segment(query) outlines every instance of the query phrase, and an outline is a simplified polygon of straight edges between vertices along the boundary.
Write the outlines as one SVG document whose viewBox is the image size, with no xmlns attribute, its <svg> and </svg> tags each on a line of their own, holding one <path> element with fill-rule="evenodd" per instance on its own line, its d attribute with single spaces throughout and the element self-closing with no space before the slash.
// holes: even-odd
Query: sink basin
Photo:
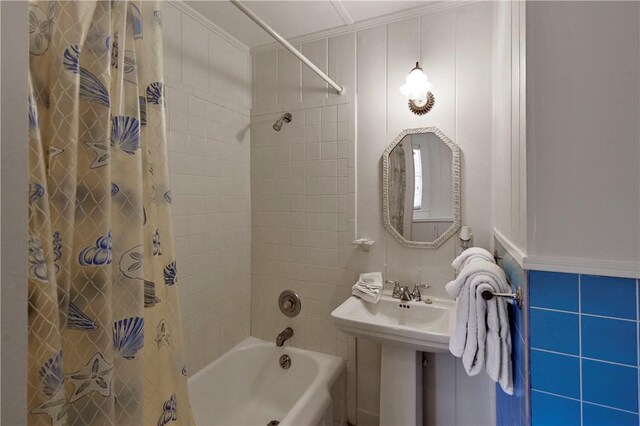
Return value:
<svg viewBox="0 0 640 426">
<path fill-rule="evenodd" d="M 420 301 L 399 301 L 384 292 L 378 304 L 371 304 L 353 296 L 348 299 L 332 312 L 332 319 L 339 330 L 357 337 L 381 342 L 380 426 L 413 426 L 423 424 L 422 389 L 422 352 L 443 352 L 448 351 L 449 340 L 455 324 L 455 302 L 441 299 L 430 299 L 431 303 Z"/>
<path fill-rule="evenodd" d="M 446 300 L 432 299 L 432 304 L 416 301 L 401 301 L 384 294 L 378 304 L 371 304 L 353 296 L 348 299 L 333 311 L 331 315 L 337 328 L 346 333 L 359 337 L 374 340 L 380 343 L 409 347 L 416 351 L 439 352 L 448 351 L 449 339 L 454 326 L 455 314 L 455 302 Z"/>
</svg>

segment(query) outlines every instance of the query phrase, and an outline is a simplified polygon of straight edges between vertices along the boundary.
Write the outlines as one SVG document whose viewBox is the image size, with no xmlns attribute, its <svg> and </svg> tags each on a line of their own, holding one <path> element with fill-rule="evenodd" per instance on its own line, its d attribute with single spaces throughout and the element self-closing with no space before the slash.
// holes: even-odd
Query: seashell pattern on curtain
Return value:
<svg viewBox="0 0 640 426">
<path fill-rule="evenodd" d="M 28 119 L 30 156 L 28 262 L 29 319 L 28 350 L 28 420 L 30 425 L 194 425 L 187 388 L 187 372 L 178 299 L 178 281 L 171 222 L 171 201 L 168 177 L 160 1 L 29 1 L 30 83 Z"/>
</svg>

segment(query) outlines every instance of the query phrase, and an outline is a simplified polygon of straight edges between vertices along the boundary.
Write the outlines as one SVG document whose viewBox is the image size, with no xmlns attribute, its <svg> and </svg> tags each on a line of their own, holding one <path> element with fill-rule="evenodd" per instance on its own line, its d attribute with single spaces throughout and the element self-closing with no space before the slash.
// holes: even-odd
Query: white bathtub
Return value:
<svg viewBox="0 0 640 426">
<path fill-rule="evenodd" d="M 189 378 L 190 397 L 197 425 L 236 425 L 241 426 L 266 425 L 273 420 L 279 421 L 281 426 L 323 426 L 346 425 L 346 371 L 343 359 L 336 357 L 286 346 L 278 348 L 272 343 L 250 337 Z M 291 357 L 291 367 L 287 369 L 280 368 L 279 359 L 284 353 Z"/>
</svg>

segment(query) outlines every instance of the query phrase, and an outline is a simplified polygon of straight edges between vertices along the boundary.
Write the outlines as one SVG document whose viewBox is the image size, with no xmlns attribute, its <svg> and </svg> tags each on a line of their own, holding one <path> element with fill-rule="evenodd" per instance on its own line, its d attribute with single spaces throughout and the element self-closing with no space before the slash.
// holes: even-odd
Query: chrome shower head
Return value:
<svg viewBox="0 0 640 426">
<path fill-rule="evenodd" d="M 292 114 L 288 112 L 284 114 L 273 124 L 275 125 L 272 126 L 274 130 L 279 131 L 281 130 L 283 122 L 287 123 L 291 122 L 292 118 Z"/>
</svg>

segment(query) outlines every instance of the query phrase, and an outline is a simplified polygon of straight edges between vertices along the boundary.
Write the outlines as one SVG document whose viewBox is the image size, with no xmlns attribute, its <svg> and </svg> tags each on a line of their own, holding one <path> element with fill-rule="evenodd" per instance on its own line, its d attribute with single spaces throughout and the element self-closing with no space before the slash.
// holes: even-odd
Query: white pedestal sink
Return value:
<svg viewBox="0 0 640 426">
<path fill-rule="evenodd" d="M 346 333 L 362 338 L 373 340 L 382 343 L 380 407 L 380 426 L 422 425 L 421 352 L 441 352 L 448 351 L 448 345 L 455 319 L 455 302 L 446 300 L 431 299 L 432 303 L 418 302 L 404 302 L 384 294 L 378 304 L 374 305 L 352 296 L 332 312 L 332 317 L 337 328 Z"/>
</svg>

